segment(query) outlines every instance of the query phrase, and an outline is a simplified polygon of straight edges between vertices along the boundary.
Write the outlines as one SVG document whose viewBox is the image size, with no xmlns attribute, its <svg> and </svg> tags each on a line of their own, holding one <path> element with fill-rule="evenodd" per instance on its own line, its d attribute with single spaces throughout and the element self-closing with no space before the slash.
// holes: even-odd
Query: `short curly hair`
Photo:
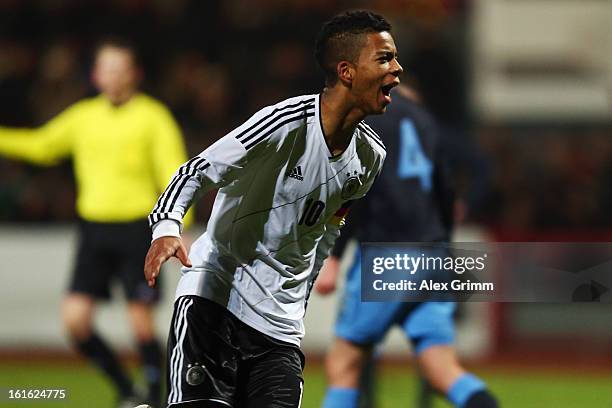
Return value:
<svg viewBox="0 0 612 408">
<path fill-rule="evenodd" d="M 334 17 L 323 25 L 318 35 L 315 47 L 315 57 L 325 76 L 326 85 L 331 86 L 335 84 L 338 79 L 336 69 L 338 62 L 343 61 L 355 62 L 365 42 L 364 34 L 387 31 L 391 31 L 391 25 L 384 17 L 370 11 L 361 10 L 345 12 Z"/>
</svg>

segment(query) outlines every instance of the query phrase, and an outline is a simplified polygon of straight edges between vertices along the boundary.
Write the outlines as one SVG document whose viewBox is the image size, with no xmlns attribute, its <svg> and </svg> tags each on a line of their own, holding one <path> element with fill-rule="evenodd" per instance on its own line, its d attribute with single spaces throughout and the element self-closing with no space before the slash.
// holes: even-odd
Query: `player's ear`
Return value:
<svg viewBox="0 0 612 408">
<path fill-rule="evenodd" d="M 338 78 L 341 82 L 347 86 L 351 86 L 355 75 L 355 67 L 351 62 L 347 61 L 340 61 L 337 65 L 337 74 Z"/>
</svg>

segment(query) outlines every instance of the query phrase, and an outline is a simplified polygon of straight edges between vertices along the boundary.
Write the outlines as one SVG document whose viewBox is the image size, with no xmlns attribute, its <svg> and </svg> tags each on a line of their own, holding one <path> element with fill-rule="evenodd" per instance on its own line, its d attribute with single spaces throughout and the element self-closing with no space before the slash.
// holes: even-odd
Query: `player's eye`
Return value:
<svg viewBox="0 0 612 408">
<path fill-rule="evenodd" d="M 395 55 L 394 54 L 389 52 L 379 57 L 378 61 L 381 63 L 386 63 L 392 61 L 395 57 Z"/>
</svg>

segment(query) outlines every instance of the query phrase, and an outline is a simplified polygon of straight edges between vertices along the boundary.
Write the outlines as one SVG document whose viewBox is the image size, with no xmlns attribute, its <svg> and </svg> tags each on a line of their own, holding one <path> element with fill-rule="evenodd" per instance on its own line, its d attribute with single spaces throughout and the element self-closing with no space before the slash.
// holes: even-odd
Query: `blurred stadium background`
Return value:
<svg viewBox="0 0 612 408">
<path fill-rule="evenodd" d="M 93 92 L 88 80 L 91 46 L 98 36 L 116 32 L 130 37 L 140 46 L 146 73 L 145 90 L 170 105 L 185 133 L 190 154 L 196 154 L 262 106 L 292 95 L 320 91 L 323 82 L 311 56 L 314 38 L 321 23 L 339 10 L 370 7 L 391 19 L 404 70 L 418 81 L 425 101 L 440 121 L 453 148 L 453 165 L 463 199 L 465 218 L 457 232 L 457 241 L 612 241 L 612 0 L 394 0 L 348 1 L 310 0 L 205 1 L 187 0 L 38 1 L 0 0 L 0 125 L 38 126 L 72 103 Z M 59 306 L 71 266 L 74 237 L 74 187 L 70 163 L 47 170 L 0 157 L 0 387 L 39 388 L 53 386 L 69 389 L 70 398 L 60 406 L 109 407 L 113 400 L 106 382 L 70 352 L 60 324 Z M 460 317 L 458 346 L 468 366 L 485 377 L 506 407 L 612 407 L 612 306 L 608 304 L 499 304 L 465 303 Z M 309 358 L 306 374 L 305 407 L 317 407 L 325 386 L 319 359 L 330 341 L 336 298 L 314 298 L 309 307 L 304 348 Z M 399 333 L 393 333 L 385 344 L 380 399 L 382 407 L 413 406 L 416 383 L 410 364 L 408 349 Z M 98 323 L 128 359 L 132 358 L 130 334 L 118 303 L 103 309 Z M 161 334 L 168 326 L 177 265 L 167 268 L 165 300 L 157 313 Z M 198 220 L 205 221 L 213 195 L 209 193 L 198 206 Z M 0 406 L 11 406 L 7 400 L 0 400 Z"/>
</svg>

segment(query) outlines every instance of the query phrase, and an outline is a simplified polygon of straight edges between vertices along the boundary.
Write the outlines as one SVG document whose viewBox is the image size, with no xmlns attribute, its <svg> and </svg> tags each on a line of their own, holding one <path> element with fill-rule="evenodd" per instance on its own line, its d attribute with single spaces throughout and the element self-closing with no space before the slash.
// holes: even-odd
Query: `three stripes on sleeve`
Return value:
<svg viewBox="0 0 612 408">
<path fill-rule="evenodd" d="M 211 150 L 215 145 L 223 147 L 224 142 L 228 142 L 230 147 L 234 145 L 236 139 L 244 149 L 242 153 L 245 157 L 250 149 L 293 122 L 306 120 L 315 115 L 315 95 L 303 97 L 291 98 L 280 103 L 260 110 L 248 120 L 207 149 L 181 166 L 175 174 L 166 189 L 158 200 L 149 217 L 149 224 L 152 226 L 161 220 L 172 219 L 180 223 L 184 214 L 192 201 L 196 190 L 200 189 L 205 175 L 211 164 L 207 157 L 211 157 Z M 223 166 L 225 160 L 229 161 L 222 149 L 214 149 L 214 164 L 222 172 L 231 166 Z M 185 188 L 191 182 L 194 188 Z M 279 132 L 282 136 L 285 132 Z"/>
</svg>

